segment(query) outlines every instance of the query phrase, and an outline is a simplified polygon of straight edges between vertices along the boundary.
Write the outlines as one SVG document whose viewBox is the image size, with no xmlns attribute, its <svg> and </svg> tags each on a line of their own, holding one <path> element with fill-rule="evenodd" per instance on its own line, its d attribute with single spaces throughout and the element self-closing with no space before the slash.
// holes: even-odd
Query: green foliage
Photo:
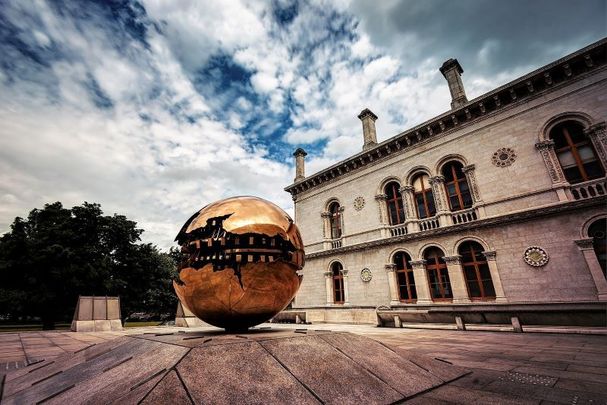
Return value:
<svg viewBox="0 0 607 405">
<path fill-rule="evenodd" d="M 171 283 L 177 276 L 176 264 L 177 252 L 163 253 L 151 244 L 137 244 L 143 231 L 136 227 L 136 223 L 120 215 L 104 216 L 99 204 L 85 203 L 68 210 L 58 202 L 30 211 L 27 219 L 16 218 L 11 227 L 11 231 L 0 237 L 0 316 L 14 319 L 32 317 L 41 317 L 45 327 L 52 327 L 55 321 L 71 319 L 78 295 L 120 296 L 122 314 L 125 318 L 136 311 L 160 315 L 174 312 L 177 303 Z"/>
</svg>

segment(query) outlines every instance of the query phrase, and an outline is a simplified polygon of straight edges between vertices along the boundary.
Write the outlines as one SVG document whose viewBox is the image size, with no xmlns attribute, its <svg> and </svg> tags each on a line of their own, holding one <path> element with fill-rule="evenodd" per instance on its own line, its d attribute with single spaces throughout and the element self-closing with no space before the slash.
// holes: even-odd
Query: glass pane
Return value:
<svg viewBox="0 0 607 405">
<path fill-rule="evenodd" d="M 462 193 L 462 197 L 464 204 L 464 208 L 468 208 L 472 206 L 473 201 L 472 200 L 471 194 L 468 192 L 464 192 Z"/>
<path fill-rule="evenodd" d="M 568 145 L 566 139 L 562 133 L 562 129 L 560 133 L 557 129 L 557 131 L 555 131 L 556 128 L 550 133 L 554 135 L 554 136 L 551 135 L 552 140 L 555 142 L 555 149 L 559 149 Z"/>
<path fill-rule="evenodd" d="M 567 180 L 568 181 L 573 184 L 576 183 L 583 181 L 583 179 L 579 170 L 576 165 L 573 167 L 568 169 L 564 169 L 564 173 Z"/>
<path fill-rule="evenodd" d="M 433 196 L 432 191 L 428 191 L 427 193 L 426 191 L 426 197 L 428 205 L 429 211 L 428 216 L 434 216 L 436 212 Z"/>
<path fill-rule="evenodd" d="M 407 275 L 410 286 L 415 286 L 415 284 L 414 273 L 411 271 L 409 271 Z"/>
<path fill-rule="evenodd" d="M 474 266 L 465 266 L 464 269 L 466 280 L 469 281 L 476 280 L 477 276 L 476 275 L 476 271 Z"/>
<path fill-rule="evenodd" d="M 602 167 L 598 161 L 593 161 L 589 163 L 586 163 L 583 165 L 589 180 L 592 179 L 601 177 L 605 174 Z"/>
<path fill-rule="evenodd" d="M 481 263 L 483 264 L 479 264 L 479 269 L 480 275 L 482 279 L 491 279 L 491 276 L 489 268 L 487 264 L 485 263 Z"/>
<path fill-rule="evenodd" d="M 417 208 L 419 218 L 425 218 L 428 216 L 425 207 L 422 194 L 418 194 L 414 197 L 416 198 Z"/>
<path fill-rule="evenodd" d="M 486 297 L 495 297 L 496 294 L 495 293 L 494 287 L 492 282 L 489 278 L 489 280 L 483 280 L 483 284 L 484 292 Z"/>
<path fill-rule="evenodd" d="M 566 151 L 558 154 L 558 159 L 560 163 L 563 168 L 564 169 L 568 167 L 575 166 L 576 164 L 575 159 L 571 151 Z"/>
<path fill-rule="evenodd" d="M 458 197 L 457 196 L 454 196 L 450 197 L 450 206 L 453 211 L 461 209 Z"/>
<path fill-rule="evenodd" d="M 585 145 L 578 148 L 578 152 L 582 161 L 585 162 L 591 161 L 595 160 L 595 157 L 594 152 L 590 146 L 589 145 Z"/>
<path fill-rule="evenodd" d="M 448 195 L 451 196 L 456 195 L 456 191 L 455 184 L 447 184 L 446 186 Z"/>
<path fill-rule="evenodd" d="M 481 297 L 481 292 L 479 284 L 477 280 L 472 280 L 467 282 L 468 286 L 469 293 L 471 297 Z"/>
<path fill-rule="evenodd" d="M 586 138 L 583 133 L 583 127 L 579 124 L 575 122 L 567 122 L 564 126 L 569 134 L 571 140 L 575 143 L 583 142 L 587 139 Z"/>
</svg>

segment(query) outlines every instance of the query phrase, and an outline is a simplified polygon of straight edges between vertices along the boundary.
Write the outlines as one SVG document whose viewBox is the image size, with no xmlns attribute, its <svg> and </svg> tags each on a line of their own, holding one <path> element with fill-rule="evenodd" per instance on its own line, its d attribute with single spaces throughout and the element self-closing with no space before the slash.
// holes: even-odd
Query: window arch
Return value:
<svg viewBox="0 0 607 405">
<path fill-rule="evenodd" d="M 442 250 L 436 247 L 429 247 L 424 254 L 424 258 L 426 261 L 426 268 L 432 299 L 436 301 L 445 300 L 451 300 L 453 297 L 447 266 L 444 260 L 444 254 Z"/>
<path fill-rule="evenodd" d="M 411 264 L 411 257 L 406 252 L 400 251 L 393 256 L 393 261 L 396 266 L 396 276 L 399 294 L 399 300 L 402 302 L 416 302 L 417 296 L 413 271 Z"/>
<path fill-rule="evenodd" d="M 482 252 L 485 250 L 478 242 L 472 241 L 466 241 L 459 246 L 458 253 L 462 256 L 462 260 L 461 264 L 463 269 L 466 281 L 469 297 L 473 300 L 495 299 L 496 295 L 487 260 Z"/>
<path fill-rule="evenodd" d="M 329 217 L 331 237 L 332 239 L 336 239 L 341 238 L 342 234 L 342 227 L 341 208 L 339 202 L 335 201 L 329 205 L 329 212 L 330 216 Z"/>
<path fill-rule="evenodd" d="M 473 202 L 469 186 L 465 175 L 463 171 L 463 164 L 457 161 L 450 161 L 444 165 L 441 172 L 445 179 L 445 188 L 451 211 L 456 211 L 472 207 Z"/>
<path fill-rule="evenodd" d="M 422 219 L 434 216 L 436 212 L 435 204 L 433 194 L 428 175 L 424 173 L 420 173 L 414 177 L 412 182 L 413 188 L 413 193 L 417 212 L 418 218 Z"/>
<path fill-rule="evenodd" d="M 405 220 L 404 206 L 402 196 L 400 190 L 400 185 L 394 181 L 390 181 L 384 188 L 384 192 L 387 197 L 386 201 L 389 221 L 390 225 L 395 225 L 403 223 Z"/>
<path fill-rule="evenodd" d="M 589 226 L 588 231 L 588 236 L 593 239 L 593 248 L 598 260 L 604 275 L 607 279 L 607 241 L 606 237 L 607 227 L 607 220 L 604 218 L 595 221 Z"/>
<path fill-rule="evenodd" d="M 334 262 L 331 266 L 332 279 L 333 283 L 333 296 L 335 304 L 343 304 L 345 301 L 345 294 L 343 274 L 342 272 L 343 268 L 342 264 L 339 262 Z"/>
<path fill-rule="evenodd" d="M 569 120 L 560 123 L 556 125 L 550 130 L 549 137 L 554 143 L 554 150 L 567 181 L 572 184 L 583 182 L 604 176 L 605 172 L 597 156 L 592 143 L 584 133 L 584 128 L 582 124 L 576 121 Z"/>
</svg>

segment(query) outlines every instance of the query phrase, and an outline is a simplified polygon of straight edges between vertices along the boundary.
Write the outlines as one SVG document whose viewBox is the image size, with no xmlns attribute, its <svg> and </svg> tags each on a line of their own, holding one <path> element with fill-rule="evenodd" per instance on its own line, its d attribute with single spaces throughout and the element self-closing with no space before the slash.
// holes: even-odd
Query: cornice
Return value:
<svg viewBox="0 0 607 405">
<path fill-rule="evenodd" d="M 556 90 L 575 81 L 580 80 L 602 69 L 607 63 L 607 38 L 601 40 L 553 62 L 496 89 L 470 101 L 460 107 L 449 111 L 378 144 L 372 148 L 354 155 L 323 170 L 287 186 L 284 190 L 291 193 L 294 197 L 299 193 L 336 180 L 349 173 L 378 163 L 394 156 L 396 153 L 414 148 L 438 138 L 456 132 L 462 128 L 482 121 L 504 111 Z"/>
<path fill-rule="evenodd" d="M 310 259 L 327 256 L 331 256 L 351 252 L 377 247 L 417 240 L 427 239 L 442 235 L 461 232 L 468 230 L 483 228 L 512 223 L 522 222 L 543 217 L 595 206 L 604 206 L 606 198 L 604 196 L 583 200 L 566 202 L 556 205 L 531 209 L 526 211 L 519 212 L 473 221 L 467 223 L 455 225 L 393 237 L 375 240 L 371 241 L 313 253 L 304 255 L 306 259 Z"/>
</svg>

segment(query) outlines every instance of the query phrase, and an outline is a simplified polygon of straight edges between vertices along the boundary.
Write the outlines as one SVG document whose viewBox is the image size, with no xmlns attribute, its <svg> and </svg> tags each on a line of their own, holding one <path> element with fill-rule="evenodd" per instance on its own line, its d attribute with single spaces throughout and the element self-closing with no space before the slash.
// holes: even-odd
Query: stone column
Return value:
<svg viewBox="0 0 607 405">
<path fill-rule="evenodd" d="M 426 263 L 426 260 L 418 260 L 416 261 L 412 261 L 411 264 L 415 280 L 417 296 L 417 304 L 432 304 L 432 300 L 430 292 L 430 289 L 425 267 Z"/>
<path fill-rule="evenodd" d="M 414 187 L 411 185 L 405 185 L 400 188 L 401 196 L 402 196 L 405 214 L 405 224 L 407 228 L 407 233 L 415 232 L 419 231 L 417 210 L 416 209 L 414 194 Z"/>
<path fill-rule="evenodd" d="M 502 284 L 500 276 L 497 268 L 496 259 L 496 251 L 485 251 L 482 252 L 485 257 L 487 261 L 490 272 L 491 277 L 496 295 L 496 303 L 504 303 L 508 301 L 505 295 Z"/>
<path fill-rule="evenodd" d="M 322 211 L 321 216 L 323 223 L 323 237 L 326 239 L 331 239 L 331 235 L 330 222 L 331 213 L 329 212 L 323 212 Z"/>
<path fill-rule="evenodd" d="M 607 301 L 607 281 L 594 251 L 592 238 L 586 238 L 584 239 L 576 240 L 574 241 L 580 250 L 584 258 L 595 284 L 597 291 L 597 296 L 599 301 Z"/>
<path fill-rule="evenodd" d="M 585 133 L 590 139 L 596 151 L 598 156 L 602 163 L 604 167 L 607 167 L 607 141 L 606 122 L 601 122 L 591 126 L 584 131 Z"/>
<path fill-rule="evenodd" d="M 325 277 L 326 295 L 326 299 L 327 305 L 331 305 L 334 303 L 333 300 L 333 276 L 332 272 L 329 271 L 324 273 Z"/>
<path fill-rule="evenodd" d="M 390 305 L 395 305 L 400 302 L 399 298 L 397 278 L 396 275 L 396 265 L 392 263 L 388 263 L 390 264 L 385 264 L 386 274 L 387 272 L 388 281 L 390 296 Z"/>
<path fill-rule="evenodd" d="M 379 218 L 381 229 L 381 237 L 385 238 L 390 236 L 387 228 L 389 225 L 388 213 L 387 210 L 386 203 L 388 196 L 385 194 L 378 194 L 374 197 L 378 204 L 379 214 Z"/>
<path fill-rule="evenodd" d="M 442 257 L 446 263 L 453 295 L 453 303 L 471 303 L 467 289 L 466 282 L 461 264 L 461 255 L 455 255 L 453 256 Z"/>
<path fill-rule="evenodd" d="M 345 269 L 342 269 L 341 272 L 343 276 L 344 299 L 344 305 L 348 305 L 350 304 L 349 299 L 349 295 L 348 276 L 349 270 Z"/>
<path fill-rule="evenodd" d="M 554 150 L 554 141 L 549 139 L 535 144 L 536 149 L 540 152 L 548 171 L 552 184 L 553 189 L 555 190 L 560 201 L 567 201 L 571 199 L 569 188 L 569 184 L 566 180 L 563 172 Z"/>
<path fill-rule="evenodd" d="M 444 184 L 445 180 L 445 176 L 439 175 L 438 176 L 434 176 L 429 179 L 430 185 L 431 183 L 435 204 L 437 213 L 436 213 L 441 227 L 446 226 L 452 224 L 452 221 L 447 200 Z"/>
<path fill-rule="evenodd" d="M 481 218 L 485 216 L 484 206 L 483 201 L 480 195 L 475 176 L 475 165 L 471 164 L 463 167 L 462 170 L 466 177 L 467 182 L 469 186 L 471 195 L 473 200 L 473 207 L 476 208 L 479 218 Z"/>
</svg>

